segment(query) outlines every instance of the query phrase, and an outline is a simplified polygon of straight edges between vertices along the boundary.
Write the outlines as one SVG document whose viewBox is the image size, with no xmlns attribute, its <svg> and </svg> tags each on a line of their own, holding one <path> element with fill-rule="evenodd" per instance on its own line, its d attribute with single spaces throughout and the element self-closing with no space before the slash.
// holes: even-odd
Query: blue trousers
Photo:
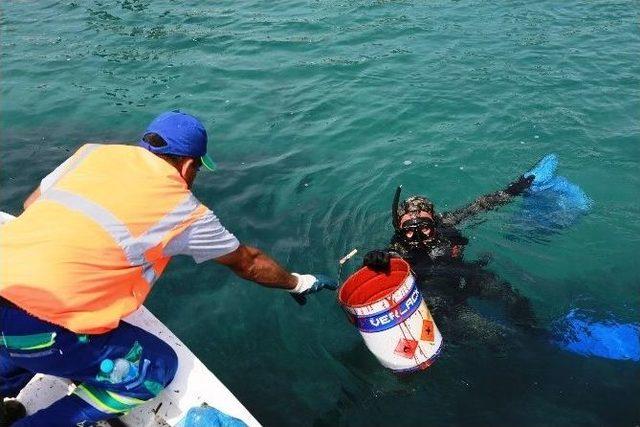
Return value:
<svg viewBox="0 0 640 427">
<path fill-rule="evenodd" d="M 115 329 L 107 333 L 96 335 L 79 335 L 61 327 L 36 318 L 19 309 L 0 306 L 0 397 L 15 397 L 36 373 L 48 374 L 72 380 L 77 386 L 74 392 L 49 406 L 17 422 L 14 426 L 67 426 L 93 422 L 116 417 L 125 413 L 141 403 L 154 397 L 172 381 L 177 368 L 177 356 L 170 346 L 155 336 L 133 325 L 123 322 Z M 138 366 L 138 376 L 120 383 L 113 383 L 99 375 L 101 361 L 107 359 L 126 358 Z"/>
</svg>

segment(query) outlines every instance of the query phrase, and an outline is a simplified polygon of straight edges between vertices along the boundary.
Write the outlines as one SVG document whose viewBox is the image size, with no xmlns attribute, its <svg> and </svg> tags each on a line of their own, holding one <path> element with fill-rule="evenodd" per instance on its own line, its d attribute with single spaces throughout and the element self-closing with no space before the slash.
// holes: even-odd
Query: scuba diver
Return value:
<svg viewBox="0 0 640 427">
<path fill-rule="evenodd" d="M 437 213 L 429 200 L 421 196 L 413 196 L 400 203 L 401 186 L 397 188 L 392 205 L 393 236 L 387 249 L 369 251 L 364 258 L 363 265 L 379 272 L 389 271 L 391 257 L 401 257 L 409 263 L 439 328 L 449 337 L 480 339 L 485 343 L 504 344 L 504 340 L 495 340 L 506 334 L 509 329 L 487 319 L 472 308 L 469 299 L 476 298 L 500 301 L 513 324 L 528 335 L 548 340 L 557 348 L 582 356 L 640 362 L 640 325 L 636 322 L 620 322 L 614 319 L 599 320 L 588 310 L 574 308 L 566 315 L 554 321 L 549 331 L 538 325 L 529 300 L 492 272 L 484 268 L 488 262 L 487 258 L 466 263 L 463 259 L 463 253 L 468 241 L 456 227 L 482 212 L 495 209 L 512 201 L 519 195 L 525 196 L 518 218 L 526 220 L 527 229 L 542 233 L 559 230 L 574 224 L 591 209 L 592 200 L 579 186 L 563 176 L 556 175 L 559 161 L 556 154 L 547 154 L 531 169 L 502 190 L 482 196 L 466 206 L 450 212 Z"/>
<path fill-rule="evenodd" d="M 409 263 L 421 287 L 425 299 L 439 326 L 451 336 L 465 337 L 496 334 L 503 335 L 504 330 L 479 314 L 466 303 L 472 297 L 501 301 L 506 313 L 515 325 L 530 330 L 536 329 L 536 320 L 528 300 L 493 273 L 484 268 L 490 260 L 484 259 L 468 262 L 463 261 L 464 249 L 469 240 L 456 228 L 463 222 L 481 213 L 508 203 L 531 187 L 535 179 L 534 175 L 530 172 L 521 176 L 502 190 L 482 196 L 462 208 L 449 212 L 437 213 L 432 202 L 422 196 L 412 196 L 400 203 L 401 186 L 397 187 L 392 206 L 392 218 L 394 234 L 387 249 L 370 251 L 365 255 L 363 265 L 377 271 L 388 271 L 391 257 L 401 257 Z"/>
</svg>

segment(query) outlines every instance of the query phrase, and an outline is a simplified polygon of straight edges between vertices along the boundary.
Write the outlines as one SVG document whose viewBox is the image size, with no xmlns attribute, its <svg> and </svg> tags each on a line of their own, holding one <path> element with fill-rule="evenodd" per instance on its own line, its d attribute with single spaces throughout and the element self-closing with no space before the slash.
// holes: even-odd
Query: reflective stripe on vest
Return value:
<svg viewBox="0 0 640 427">
<path fill-rule="evenodd" d="M 44 200 L 54 201 L 68 208 L 82 213 L 98 224 L 111 236 L 124 252 L 131 266 L 142 266 L 144 278 L 151 287 L 158 278 L 152 264 L 145 257 L 145 252 L 161 243 L 166 234 L 178 223 L 186 220 L 199 206 L 198 201 L 191 193 L 172 211 L 155 224 L 146 232 L 138 238 L 133 237 L 126 225 L 103 207 L 81 196 L 62 190 L 52 188 L 40 196 Z"/>
<path fill-rule="evenodd" d="M 95 150 L 101 146 L 98 144 L 85 144 L 75 155 L 75 156 L 70 158 L 70 162 L 65 169 L 54 181 L 50 183 L 50 187 L 52 187 L 67 173 L 71 171 L 77 167 L 79 163 L 91 153 Z"/>
</svg>

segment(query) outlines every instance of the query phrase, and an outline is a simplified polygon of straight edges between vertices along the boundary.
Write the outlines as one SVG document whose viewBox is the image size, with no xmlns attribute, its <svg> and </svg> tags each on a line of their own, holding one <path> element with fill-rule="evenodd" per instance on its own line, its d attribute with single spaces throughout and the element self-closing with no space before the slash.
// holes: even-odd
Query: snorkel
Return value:
<svg viewBox="0 0 640 427">
<path fill-rule="evenodd" d="M 391 214 L 393 227 L 396 232 L 399 230 L 399 219 L 398 212 L 399 200 L 402 188 L 402 185 L 399 185 L 396 190 L 395 193 L 392 204 Z"/>
</svg>

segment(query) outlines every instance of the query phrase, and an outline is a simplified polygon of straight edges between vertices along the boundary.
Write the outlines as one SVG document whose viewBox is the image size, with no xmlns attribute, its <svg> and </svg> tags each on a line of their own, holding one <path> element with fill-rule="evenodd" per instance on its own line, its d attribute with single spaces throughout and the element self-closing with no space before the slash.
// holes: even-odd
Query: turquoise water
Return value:
<svg viewBox="0 0 640 427">
<path fill-rule="evenodd" d="M 640 137 L 640 39 L 637 2 L 409 1 L 244 1 L 194 2 L 125 0 L 116 2 L 3 2 L 1 8 L 1 208 L 16 213 L 35 184 L 85 140 L 136 140 L 150 119 L 163 110 L 180 107 L 203 118 L 220 171 L 200 176 L 194 191 L 242 241 L 264 248 L 293 271 L 337 273 L 336 260 L 356 246 L 361 252 L 385 245 L 390 235 L 389 207 L 395 185 L 403 183 L 406 193 L 426 193 L 441 210 L 454 208 L 483 193 L 501 188 L 547 152 L 559 153 L 561 173 L 581 185 L 594 201 L 594 210 L 577 224 L 555 236 L 514 238 L 507 225 L 518 204 L 490 213 L 465 231 L 471 242 L 466 256 L 493 253 L 491 268 L 530 298 L 544 326 L 578 306 L 627 322 L 638 320 L 640 301 L 640 202 Z M 195 265 L 188 259 L 175 259 L 147 303 L 265 425 L 614 425 L 639 425 L 640 370 L 637 363 L 578 357 L 524 338 L 502 348 L 448 341 L 440 360 L 428 371 L 402 379 L 386 371 L 373 359 L 329 292 L 314 296 L 302 309 L 287 295 L 250 285 L 216 265 Z"/>
</svg>

